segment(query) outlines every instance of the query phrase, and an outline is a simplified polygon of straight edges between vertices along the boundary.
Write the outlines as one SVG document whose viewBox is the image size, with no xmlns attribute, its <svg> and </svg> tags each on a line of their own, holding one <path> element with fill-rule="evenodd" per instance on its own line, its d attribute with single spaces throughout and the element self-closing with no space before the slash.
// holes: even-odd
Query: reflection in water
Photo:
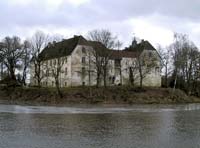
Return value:
<svg viewBox="0 0 200 148">
<path fill-rule="evenodd" d="M 132 148 L 167 148 L 171 147 L 180 148 L 200 148 L 200 143 L 199 139 L 200 135 L 200 105 L 183 105 L 179 106 L 165 105 L 144 106 L 114 107 L 113 108 L 107 107 L 83 107 L 75 108 L 77 107 L 67 108 L 45 107 L 32 107 L 10 106 L 0 106 L 0 148 L 60 148 L 64 147 L 71 148 Z"/>
</svg>

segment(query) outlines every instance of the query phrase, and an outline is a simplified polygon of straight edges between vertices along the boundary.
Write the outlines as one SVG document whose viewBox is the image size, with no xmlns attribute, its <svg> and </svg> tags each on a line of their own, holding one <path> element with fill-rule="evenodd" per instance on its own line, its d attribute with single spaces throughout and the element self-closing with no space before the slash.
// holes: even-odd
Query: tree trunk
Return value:
<svg viewBox="0 0 200 148">
<path fill-rule="evenodd" d="M 3 78 L 3 63 L 1 63 L 1 81 Z"/>
<path fill-rule="evenodd" d="M 166 66 L 165 75 L 165 87 L 168 88 L 168 71 Z"/>
<path fill-rule="evenodd" d="M 143 86 L 143 77 L 142 68 L 143 67 L 139 66 L 139 70 L 140 80 L 140 88 L 144 87 Z M 140 64 L 139 63 L 139 65 L 140 65 Z"/>
<path fill-rule="evenodd" d="M 177 81 L 177 71 L 176 73 L 174 83 L 173 92 L 175 92 Z"/>
<path fill-rule="evenodd" d="M 98 88 L 100 84 L 100 75 L 101 74 L 97 73 L 97 77 L 96 81 L 97 79 L 96 86 Z"/>
<path fill-rule="evenodd" d="M 143 88 L 143 79 L 144 78 L 140 77 L 140 88 Z"/>
<path fill-rule="evenodd" d="M 120 84 L 122 87 L 122 75 L 121 64 L 120 67 Z"/>
<path fill-rule="evenodd" d="M 41 88 L 41 81 L 39 77 L 37 79 L 38 87 Z"/>
<path fill-rule="evenodd" d="M 16 80 L 16 78 L 13 66 L 10 68 L 10 76 L 12 80 Z"/>
<path fill-rule="evenodd" d="M 106 89 L 107 85 L 107 69 L 104 69 L 104 86 Z"/>
<path fill-rule="evenodd" d="M 60 98 L 63 98 L 63 95 L 60 89 L 59 82 L 59 80 L 56 80 L 56 86 L 57 92 Z"/>
<path fill-rule="evenodd" d="M 26 85 L 26 69 L 24 69 L 22 78 L 22 82 L 25 87 Z"/>
</svg>

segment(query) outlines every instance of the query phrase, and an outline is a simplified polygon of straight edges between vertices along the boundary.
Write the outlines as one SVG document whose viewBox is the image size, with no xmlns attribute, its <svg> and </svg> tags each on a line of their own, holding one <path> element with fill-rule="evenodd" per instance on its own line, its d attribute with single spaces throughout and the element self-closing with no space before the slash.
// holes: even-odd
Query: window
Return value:
<svg viewBox="0 0 200 148">
<path fill-rule="evenodd" d="M 112 79 L 112 84 L 116 83 L 115 82 L 115 76 L 113 76 Z"/>
<path fill-rule="evenodd" d="M 55 58 L 54 63 L 55 66 L 57 64 L 57 60 Z"/>
<path fill-rule="evenodd" d="M 155 74 L 159 74 L 160 73 L 160 69 L 161 68 L 157 67 L 155 69 Z"/>
<path fill-rule="evenodd" d="M 82 70 L 82 75 L 85 75 L 86 71 L 85 67 L 83 67 Z"/>
<path fill-rule="evenodd" d="M 66 67 L 65 69 L 65 75 L 69 74 L 68 73 L 68 69 Z"/>
<path fill-rule="evenodd" d="M 86 54 L 86 50 L 83 46 L 82 51 L 83 52 L 81 53 Z"/>
<path fill-rule="evenodd" d="M 62 58 L 62 64 L 63 66 L 65 61 L 64 58 Z"/>
<path fill-rule="evenodd" d="M 50 62 L 50 66 L 52 66 L 52 60 L 50 60 L 49 64 Z"/>
<path fill-rule="evenodd" d="M 82 57 L 82 63 L 85 64 L 86 62 L 86 61 L 85 57 Z"/>
<path fill-rule="evenodd" d="M 112 83 L 112 76 L 110 76 L 109 79 L 109 83 Z"/>
<path fill-rule="evenodd" d="M 67 82 L 65 82 L 65 87 L 67 87 Z"/>
<path fill-rule="evenodd" d="M 54 81 L 52 81 L 52 87 L 54 87 Z"/>
<path fill-rule="evenodd" d="M 68 61 L 68 58 L 66 56 L 65 63 L 69 62 Z"/>
<path fill-rule="evenodd" d="M 152 53 L 150 51 L 148 54 L 149 58 L 153 57 L 152 56 Z"/>
<path fill-rule="evenodd" d="M 54 68 L 52 71 L 52 76 L 54 76 Z"/>
<path fill-rule="evenodd" d="M 49 76 L 49 70 L 47 68 L 46 75 L 48 78 Z"/>
</svg>

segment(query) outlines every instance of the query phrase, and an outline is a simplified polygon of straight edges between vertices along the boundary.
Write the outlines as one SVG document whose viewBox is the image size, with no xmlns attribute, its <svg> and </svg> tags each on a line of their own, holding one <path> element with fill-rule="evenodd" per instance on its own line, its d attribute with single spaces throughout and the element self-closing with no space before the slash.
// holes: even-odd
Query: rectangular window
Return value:
<svg viewBox="0 0 200 148">
<path fill-rule="evenodd" d="M 62 65 L 64 65 L 65 59 L 63 57 L 62 61 Z"/>
<path fill-rule="evenodd" d="M 86 70 L 84 66 L 82 69 L 82 75 L 85 75 L 86 74 Z"/>
<path fill-rule="evenodd" d="M 57 64 L 57 60 L 55 58 L 54 63 L 55 66 Z"/>
<path fill-rule="evenodd" d="M 52 78 L 54 75 L 54 68 L 52 71 Z"/>
<path fill-rule="evenodd" d="M 86 52 L 86 50 L 83 46 L 82 51 L 82 53 L 85 54 Z"/>
<path fill-rule="evenodd" d="M 65 63 L 69 62 L 68 61 L 68 58 L 66 56 Z"/>
<path fill-rule="evenodd" d="M 67 82 L 65 82 L 65 87 L 67 87 Z"/>
<path fill-rule="evenodd" d="M 50 60 L 49 64 L 50 62 L 50 66 L 52 66 L 52 60 Z"/>
<path fill-rule="evenodd" d="M 49 77 L 49 70 L 47 68 L 46 72 L 46 76 Z"/>
<path fill-rule="evenodd" d="M 152 57 L 152 53 L 150 52 L 148 54 L 150 55 L 148 55 L 150 59 Z"/>
<path fill-rule="evenodd" d="M 158 67 L 155 68 L 155 73 L 158 74 L 160 73 L 160 68 Z"/>
<path fill-rule="evenodd" d="M 86 62 L 86 61 L 85 57 L 82 57 L 82 64 L 85 64 Z"/>
<path fill-rule="evenodd" d="M 69 74 L 68 73 L 68 69 L 66 67 L 65 69 L 65 75 Z"/>
</svg>

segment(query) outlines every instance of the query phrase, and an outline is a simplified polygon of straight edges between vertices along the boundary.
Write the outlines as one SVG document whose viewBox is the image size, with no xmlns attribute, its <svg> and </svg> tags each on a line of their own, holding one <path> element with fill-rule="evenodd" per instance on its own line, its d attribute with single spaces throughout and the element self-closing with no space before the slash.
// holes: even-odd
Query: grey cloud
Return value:
<svg viewBox="0 0 200 148">
<path fill-rule="evenodd" d="M 0 8 L 1 10 L 0 17 L 4 19 L 0 25 L 4 25 L 9 24 L 25 26 L 46 25 L 51 25 L 49 24 L 60 26 L 74 26 L 94 23 L 112 21 L 120 21 L 140 16 L 148 16 L 152 14 L 157 13 L 166 16 L 176 17 L 180 19 L 188 19 L 196 21 L 200 19 L 200 11 L 199 7 L 200 5 L 200 1 L 196 0 L 191 1 L 187 0 L 183 1 L 184 0 L 175 0 L 177 1 L 171 0 L 166 1 L 156 0 L 128 0 L 124 1 L 120 0 L 100 0 L 102 1 L 97 0 L 93 0 L 86 5 L 82 5 L 79 7 L 73 7 L 65 2 L 61 6 L 57 11 L 50 13 L 52 11 L 47 8 L 44 3 L 32 3 L 28 7 L 24 6 L 20 6 L 20 5 L 16 7 L 8 5 L 5 1 L 0 1 Z"/>
<path fill-rule="evenodd" d="M 193 0 L 191 3 L 191 0 L 150 0 L 92 0 L 88 3 L 75 7 L 64 1 L 58 8 L 54 10 L 48 7 L 48 5 L 43 1 L 34 1 L 29 5 L 11 5 L 7 0 L 0 0 L 0 11 L 1 9 L 0 18 L 2 19 L 0 25 L 0 34 L 8 34 L 13 33 L 16 27 L 23 28 L 27 28 L 31 29 L 38 26 L 45 28 L 47 26 L 53 26 L 56 28 L 72 28 L 75 30 L 80 27 L 91 30 L 91 28 L 100 27 L 100 23 L 103 26 L 109 26 L 113 30 L 122 34 L 123 37 L 128 34 L 132 34 L 131 26 L 128 26 L 128 24 L 124 24 L 120 25 L 120 23 L 130 19 L 139 18 L 145 19 L 152 22 L 156 25 L 161 26 L 174 31 L 185 31 L 189 32 L 190 28 L 184 25 L 188 22 L 200 22 L 200 0 Z M 155 13 L 158 16 L 154 17 Z M 129 31 L 126 34 L 125 31 Z"/>
<path fill-rule="evenodd" d="M 115 15 L 119 17 L 117 18 L 122 18 L 138 16 L 150 15 L 154 13 L 158 13 L 163 15 L 177 17 L 190 19 L 195 20 L 197 19 L 200 20 L 200 14 L 199 16 L 200 10 L 200 1 L 198 0 L 192 0 L 194 1 L 188 0 L 147 0 L 129 0 L 124 1 L 120 0 L 116 0 L 110 1 L 104 0 L 98 1 L 100 0 L 94 0 L 93 2 L 92 0 L 93 5 L 97 5 L 105 10 L 109 14 Z"/>
</svg>

